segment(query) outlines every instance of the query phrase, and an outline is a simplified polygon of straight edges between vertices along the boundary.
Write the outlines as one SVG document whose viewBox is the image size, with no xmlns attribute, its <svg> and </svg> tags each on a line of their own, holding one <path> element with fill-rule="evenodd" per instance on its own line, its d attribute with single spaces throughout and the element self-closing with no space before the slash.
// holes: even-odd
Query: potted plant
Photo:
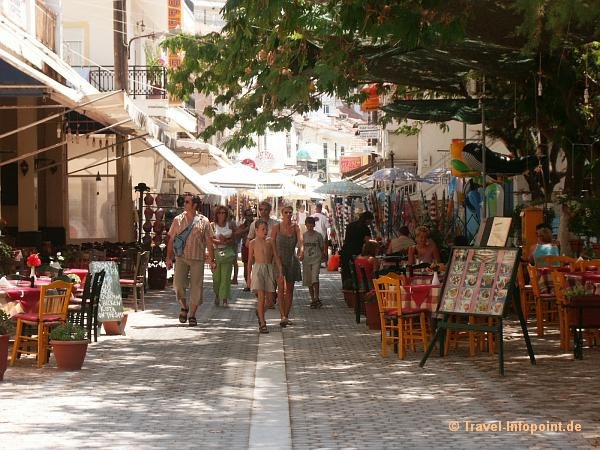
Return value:
<svg viewBox="0 0 600 450">
<path fill-rule="evenodd" d="M 7 368 L 8 358 L 8 350 L 9 340 L 10 334 L 12 334 L 14 330 L 14 323 L 5 311 L 0 310 L 0 381 L 3 381 L 3 376 Z"/>
<path fill-rule="evenodd" d="M 3 274 L 7 274 L 11 273 L 15 261 L 14 256 L 14 251 L 13 247 L 8 244 L 2 239 L 0 237 L 0 269 Z"/>
<path fill-rule="evenodd" d="M 120 320 L 113 320 L 101 322 L 103 327 L 106 335 L 125 335 L 125 329 L 128 317 L 128 309 L 124 308 L 122 316 Z"/>
<path fill-rule="evenodd" d="M 50 331 L 49 338 L 58 368 L 64 370 L 80 370 L 83 364 L 87 351 L 89 341 L 85 337 L 85 330 L 83 327 L 67 322 L 56 326 Z"/>
</svg>

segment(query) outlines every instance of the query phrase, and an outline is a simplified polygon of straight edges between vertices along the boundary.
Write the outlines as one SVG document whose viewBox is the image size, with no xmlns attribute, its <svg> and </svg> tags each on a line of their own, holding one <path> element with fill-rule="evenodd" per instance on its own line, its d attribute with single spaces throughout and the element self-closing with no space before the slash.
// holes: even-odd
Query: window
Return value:
<svg viewBox="0 0 600 450">
<path fill-rule="evenodd" d="M 292 152 L 291 135 L 288 131 L 286 134 L 286 149 L 287 157 L 289 160 L 292 156 Z"/>
<path fill-rule="evenodd" d="M 323 143 L 323 157 L 326 161 L 328 158 L 328 145 L 327 143 Z"/>
<path fill-rule="evenodd" d="M 324 114 L 329 115 L 330 113 L 330 106 L 328 104 L 324 104 L 326 105 L 323 105 L 323 110 Z"/>
<path fill-rule="evenodd" d="M 344 146 L 340 146 L 340 155 L 343 156 L 345 155 L 345 148 Z"/>
<path fill-rule="evenodd" d="M 96 176 L 91 176 L 69 176 L 68 183 L 69 200 L 68 204 L 69 212 L 69 229 L 68 234 L 70 239 L 84 239 L 89 241 L 100 240 L 117 240 L 116 224 L 114 184 L 114 176 L 102 175 L 100 181 L 96 181 Z"/>
</svg>

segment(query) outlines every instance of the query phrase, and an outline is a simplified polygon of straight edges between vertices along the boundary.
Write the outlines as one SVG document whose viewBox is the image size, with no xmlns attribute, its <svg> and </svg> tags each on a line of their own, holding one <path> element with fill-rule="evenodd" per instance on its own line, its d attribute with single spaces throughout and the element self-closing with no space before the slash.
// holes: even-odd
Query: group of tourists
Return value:
<svg viewBox="0 0 600 450">
<path fill-rule="evenodd" d="M 327 259 L 327 235 L 330 221 L 319 204 L 312 216 L 303 214 L 303 228 L 298 222 L 299 214 L 294 215 L 293 206 L 285 205 L 281 210 L 281 220 L 271 217 L 272 206 L 267 202 L 260 202 L 256 221 L 252 209 L 245 210 L 240 225 L 235 225 L 227 206 L 215 207 L 215 217 L 213 222 L 199 212 L 200 198 L 192 194 L 184 194 L 183 213 L 175 217 L 169 231 L 166 263 L 169 270 L 175 260 L 174 288 L 180 308 L 179 321 L 193 327 L 197 325 L 196 312 L 203 299 L 204 265 L 208 263 L 212 272 L 215 305 L 227 307 L 230 299 L 231 284 L 237 284 L 237 254 L 240 246 L 244 269 L 245 291 L 253 290 L 257 297 L 256 312 L 260 333 L 269 333 L 265 318 L 265 310 L 278 304 L 280 315 L 280 327 L 286 327 L 294 324 L 289 318 L 292 309 L 294 286 L 297 281 L 302 281 L 309 289 L 311 300 L 310 308 L 318 308 L 322 306 L 319 294 L 319 274 L 322 261 Z M 185 297 L 189 278 L 189 303 Z"/>
</svg>

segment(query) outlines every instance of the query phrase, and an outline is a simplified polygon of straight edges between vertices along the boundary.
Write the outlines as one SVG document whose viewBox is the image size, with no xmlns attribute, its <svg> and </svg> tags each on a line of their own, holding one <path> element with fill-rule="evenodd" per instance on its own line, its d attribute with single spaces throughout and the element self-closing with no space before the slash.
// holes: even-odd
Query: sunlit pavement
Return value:
<svg viewBox="0 0 600 450">
<path fill-rule="evenodd" d="M 145 312 L 130 313 L 125 336 L 102 336 L 90 346 L 82 372 L 59 372 L 52 359 L 45 369 L 36 369 L 29 357 L 8 370 L 0 387 L 0 449 L 71 448 L 205 448 L 242 449 L 249 448 L 306 449 L 329 448 L 590 448 L 600 446 L 600 409 L 598 405 L 600 354 L 598 348 L 585 348 L 583 361 L 574 361 L 572 354 L 559 351 L 557 332 L 543 339 L 532 337 L 538 365 L 530 364 L 519 328 L 510 323 L 505 330 L 505 377 L 499 376 L 497 356 L 485 354 L 469 357 L 466 342 L 443 359 L 434 352 L 423 369 L 417 366 L 423 351 L 409 352 L 404 362 L 392 355 L 385 359 L 380 357 L 379 333 L 354 322 L 353 312 L 345 305 L 340 290 L 339 273 L 321 273 L 323 309 L 310 310 L 307 289 L 297 284 L 292 319 L 295 325 L 281 330 L 277 311 L 268 310 L 269 334 L 259 336 L 252 294 L 242 292 L 243 283 L 232 287 L 234 296 L 229 308 L 215 307 L 208 277 L 205 288 L 206 298 L 198 313 L 198 327 L 180 325 L 173 290 L 147 292 Z M 581 426 L 581 432 L 532 432 L 531 427 L 562 422 L 565 428 L 571 421 Z M 494 422 L 505 428 L 508 421 L 518 423 L 513 431 L 492 431 Z"/>
</svg>

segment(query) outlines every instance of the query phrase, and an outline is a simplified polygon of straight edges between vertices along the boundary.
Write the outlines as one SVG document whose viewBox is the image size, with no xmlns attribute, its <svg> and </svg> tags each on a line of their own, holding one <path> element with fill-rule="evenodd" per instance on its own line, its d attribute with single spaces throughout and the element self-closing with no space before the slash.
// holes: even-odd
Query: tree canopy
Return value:
<svg viewBox="0 0 600 450">
<path fill-rule="evenodd" d="M 514 105 L 486 123 L 492 135 L 503 139 L 515 154 L 525 154 L 541 149 L 549 155 L 550 166 L 555 166 L 559 148 L 566 150 L 570 164 L 591 171 L 597 150 L 593 145 L 600 135 L 597 115 L 600 99 L 598 86 L 600 61 L 599 32 L 600 2 L 579 0 L 284 0 L 228 0 L 222 11 L 226 24 L 221 32 L 202 36 L 180 35 L 169 39 L 165 45 L 172 51 L 185 51 L 184 63 L 171 75 L 171 92 L 183 99 L 196 92 L 213 97 L 215 102 L 204 111 L 213 123 L 202 132 L 205 139 L 229 128 L 235 132 L 224 145 L 228 150 L 252 145 L 251 135 L 290 128 L 294 113 L 304 113 L 319 108 L 322 94 L 332 94 L 350 102 L 365 98 L 360 89 L 365 83 L 377 83 L 380 92 L 388 92 L 390 100 L 412 98 L 467 98 L 466 78 L 485 78 L 485 97 Z M 570 152 L 569 143 L 584 145 L 589 152 Z M 568 181 L 572 188 L 581 188 L 584 176 Z M 545 186 L 554 181 L 545 177 Z"/>
</svg>

